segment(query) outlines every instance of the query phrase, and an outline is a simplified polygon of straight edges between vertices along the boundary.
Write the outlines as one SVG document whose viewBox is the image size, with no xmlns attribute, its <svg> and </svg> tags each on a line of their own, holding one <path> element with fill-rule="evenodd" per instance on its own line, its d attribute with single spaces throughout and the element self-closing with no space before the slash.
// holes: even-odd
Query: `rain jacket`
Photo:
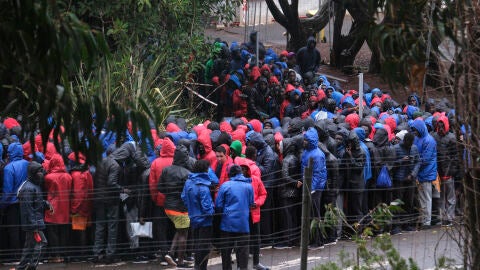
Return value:
<svg viewBox="0 0 480 270">
<path fill-rule="evenodd" d="M 43 179 L 37 179 L 35 175 L 42 166 L 40 163 L 32 162 L 28 167 L 28 178 L 18 190 L 18 197 L 20 204 L 21 225 L 24 231 L 39 231 L 45 229 L 44 218 L 44 210 L 49 204 L 44 200 L 41 187 L 43 184 Z"/>
<path fill-rule="evenodd" d="M 254 195 L 251 183 L 251 179 L 247 178 L 240 174 L 239 174 L 230 178 L 230 181 L 224 183 L 220 188 L 215 202 L 216 212 L 221 213 L 222 215 L 220 226 L 221 231 L 239 233 L 249 233 L 249 221 L 250 209 L 254 204 Z"/>
<path fill-rule="evenodd" d="M 372 178 L 371 157 L 369 149 L 365 143 L 364 143 L 366 135 L 365 130 L 362 128 L 355 128 L 354 130 L 357 135 L 358 136 L 360 145 L 362 149 L 365 153 L 365 159 L 364 174 L 364 178 L 365 182 L 367 182 Z"/>
<path fill-rule="evenodd" d="M 23 149 L 21 143 L 13 143 L 8 146 L 8 153 L 10 162 L 4 167 L 3 189 L 0 207 L 4 207 L 18 202 L 17 193 L 18 189 L 22 183 L 26 180 L 27 176 L 27 171 L 28 161 L 23 159 Z"/>
<path fill-rule="evenodd" d="M 437 153 L 438 157 L 437 162 L 439 176 L 444 178 L 455 177 L 459 172 L 459 162 L 458 158 L 459 154 L 457 148 L 457 143 L 455 135 L 449 131 L 449 119 L 444 115 L 442 115 L 438 118 L 437 123 L 441 122 L 444 124 L 446 135 L 441 135 L 438 131 L 433 134 L 433 136 L 437 144 Z"/>
<path fill-rule="evenodd" d="M 420 166 L 420 159 L 419 155 L 418 150 L 415 144 L 412 145 L 410 149 L 405 149 L 404 145 L 402 140 L 401 142 L 395 145 L 394 148 L 396 152 L 396 159 L 394 163 L 393 178 L 394 181 L 405 181 L 408 175 L 412 175 L 413 178 L 416 179 Z M 406 156 L 410 156 L 409 160 L 402 160 Z"/>
<path fill-rule="evenodd" d="M 149 178 L 149 189 L 151 197 L 154 203 L 158 206 L 163 206 L 165 199 L 165 195 L 159 191 L 157 187 L 163 170 L 165 168 L 172 165 L 173 161 L 173 158 L 175 150 L 175 146 L 171 140 L 166 137 L 163 141 L 161 150 L 160 151 L 160 156 L 152 162 Z"/>
<path fill-rule="evenodd" d="M 201 132 L 198 136 L 197 141 L 203 145 L 205 150 L 205 155 L 201 156 L 197 158 L 199 159 L 210 161 L 209 162 L 211 166 L 216 161 L 216 157 L 215 153 L 212 148 L 212 144 L 209 132 Z"/>
<path fill-rule="evenodd" d="M 193 228 L 209 227 L 213 225 L 214 204 L 211 196 L 210 189 L 211 182 L 208 173 L 190 173 L 183 189 L 181 197 L 188 210 L 191 226 Z"/>
<path fill-rule="evenodd" d="M 296 55 L 297 63 L 299 65 L 301 73 L 303 74 L 310 71 L 311 72 L 315 72 L 320 65 L 321 58 L 320 53 L 315 47 L 316 46 L 316 42 L 314 37 L 309 37 L 307 40 L 307 46 L 303 47 L 298 51 Z M 314 48 L 311 48 L 307 47 L 311 44 L 313 44 Z"/>
<path fill-rule="evenodd" d="M 249 177 L 251 178 L 252 182 L 251 182 L 253 190 L 254 196 L 254 200 L 256 207 L 251 209 L 251 213 L 252 223 L 256 223 L 260 222 L 261 214 L 260 209 L 264 204 L 267 197 L 267 192 L 263 183 L 261 179 L 261 174 L 260 170 L 254 161 L 246 158 L 238 157 L 234 159 L 234 163 L 238 165 L 248 167 Z"/>
<path fill-rule="evenodd" d="M 165 168 L 162 172 L 158 186 L 158 190 L 164 194 L 165 196 L 164 208 L 170 210 L 182 212 L 187 212 L 187 208 L 181 198 L 181 194 L 183 190 L 186 181 L 190 173 L 188 169 L 189 160 L 188 151 L 185 146 L 180 145 L 176 149 L 174 154 L 173 163 L 171 166 Z"/>
<path fill-rule="evenodd" d="M 312 158 L 313 160 L 312 167 L 313 167 L 312 190 L 323 190 L 325 187 L 327 179 L 327 173 L 325 155 L 318 147 L 318 135 L 315 129 L 313 127 L 308 129 L 306 133 L 304 134 L 304 138 L 308 143 L 304 150 L 301 160 L 301 170 L 303 174 L 305 169 L 308 165 L 309 159 Z"/>
<path fill-rule="evenodd" d="M 257 150 L 257 157 L 256 162 L 261 172 L 262 180 L 266 188 L 274 185 L 275 177 L 275 173 L 277 161 L 276 156 L 274 152 L 271 147 L 267 144 L 261 134 L 256 132 L 252 132 L 247 138 L 247 142 L 250 142 Z"/>
<path fill-rule="evenodd" d="M 375 180 L 378 176 L 383 166 L 386 166 L 392 179 L 392 171 L 394 167 L 394 162 L 396 159 L 396 155 L 394 147 L 389 143 L 388 132 L 384 129 L 377 129 L 377 130 L 374 136 L 373 142 L 375 147 L 372 153 L 372 171 L 374 175 Z"/>
<path fill-rule="evenodd" d="M 436 179 L 437 171 L 437 144 L 434 138 L 428 133 L 426 125 L 422 119 L 417 119 L 412 122 L 412 127 L 418 131 L 419 135 L 415 137 L 414 143 L 417 147 L 419 152 L 421 165 L 418 174 L 418 181 L 421 182 L 433 181 Z"/>
<path fill-rule="evenodd" d="M 299 155 L 303 147 L 303 136 L 299 135 L 292 138 L 286 138 L 281 141 L 281 145 L 283 156 L 282 164 L 282 168 L 281 172 L 282 174 L 280 190 L 280 197 L 283 198 L 294 199 L 300 196 L 300 190 L 297 186 L 297 182 L 302 180 L 302 178 Z"/>
<path fill-rule="evenodd" d="M 84 217 L 90 217 L 92 212 L 93 192 L 93 179 L 91 174 L 87 165 L 83 163 L 84 164 L 78 164 L 73 167 L 70 172 L 72 179 L 73 186 L 72 187 L 73 191 L 71 205 L 70 209 L 72 214 L 78 214 Z M 69 160 L 71 155 L 76 155 L 72 152 L 69 156 Z"/>
<path fill-rule="evenodd" d="M 349 143 L 353 143 L 353 147 L 351 150 L 352 155 L 350 156 L 345 150 L 343 157 L 342 164 L 342 168 L 345 172 L 345 179 L 347 182 L 347 188 L 351 188 L 356 189 L 364 186 L 364 172 L 365 162 L 366 156 L 365 151 L 361 148 L 359 139 L 355 132 L 351 131 L 348 136 L 346 143 L 346 145 Z"/>
<path fill-rule="evenodd" d="M 49 164 L 48 174 L 45 177 L 45 191 L 47 194 L 47 199 L 54 208 L 54 212 L 53 214 L 49 211 L 45 211 L 45 221 L 50 223 L 61 224 L 68 224 L 70 221 L 70 198 L 72 190 L 72 179 L 71 175 L 67 173 L 62 156 L 58 154 L 54 154 Z"/>
</svg>

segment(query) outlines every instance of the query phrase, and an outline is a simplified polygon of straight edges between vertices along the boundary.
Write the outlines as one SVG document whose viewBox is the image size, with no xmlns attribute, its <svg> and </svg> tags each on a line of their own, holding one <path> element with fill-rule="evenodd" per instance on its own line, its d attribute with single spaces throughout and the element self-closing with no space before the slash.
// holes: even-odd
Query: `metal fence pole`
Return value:
<svg viewBox="0 0 480 270">
<path fill-rule="evenodd" d="M 313 172 L 312 165 L 313 161 L 311 157 L 308 162 L 308 166 L 305 168 L 304 175 L 303 186 L 302 205 L 301 242 L 301 261 L 300 270 L 307 270 L 308 252 L 308 247 L 310 231 L 311 192 L 311 187 Z"/>
</svg>

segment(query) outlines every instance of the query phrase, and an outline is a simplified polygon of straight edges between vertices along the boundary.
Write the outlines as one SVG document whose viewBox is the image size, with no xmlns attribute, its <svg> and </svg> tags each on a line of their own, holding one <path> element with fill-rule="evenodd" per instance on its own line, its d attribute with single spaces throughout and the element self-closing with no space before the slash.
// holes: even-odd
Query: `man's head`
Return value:
<svg viewBox="0 0 480 270">
<path fill-rule="evenodd" d="M 217 146 L 215 149 L 215 154 L 218 161 L 218 162 L 222 163 L 226 161 L 227 159 L 226 153 L 226 149 L 222 146 Z"/>
<path fill-rule="evenodd" d="M 205 160 L 197 160 L 194 165 L 192 171 L 194 173 L 204 173 L 208 172 L 210 164 L 209 161 Z"/>
<path fill-rule="evenodd" d="M 404 148 L 409 149 L 410 149 L 413 144 L 415 136 L 414 134 L 410 133 L 406 133 L 403 138 L 403 144 Z"/>
<path fill-rule="evenodd" d="M 239 174 L 242 174 L 242 168 L 238 165 L 233 165 L 229 168 L 228 175 L 230 178 L 235 176 Z"/>
</svg>

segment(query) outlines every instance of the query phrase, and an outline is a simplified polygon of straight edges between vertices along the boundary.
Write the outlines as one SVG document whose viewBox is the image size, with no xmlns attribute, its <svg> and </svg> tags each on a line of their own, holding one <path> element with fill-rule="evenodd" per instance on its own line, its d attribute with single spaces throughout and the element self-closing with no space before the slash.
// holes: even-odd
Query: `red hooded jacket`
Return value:
<svg viewBox="0 0 480 270">
<path fill-rule="evenodd" d="M 238 165 L 247 167 L 250 175 L 249 176 L 252 180 L 252 184 L 254 195 L 254 200 L 256 207 L 251 209 L 252 223 L 256 223 L 260 222 L 261 215 L 260 209 L 263 205 L 267 197 L 267 192 L 261 179 L 261 172 L 255 162 L 249 159 L 240 157 L 235 157 L 234 163 Z"/>
<path fill-rule="evenodd" d="M 78 214 L 84 217 L 90 218 L 92 213 L 93 191 L 93 179 L 91 174 L 88 169 L 88 166 L 84 165 L 85 163 L 85 157 L 81 154 L 79 154 L 79 162 L 83 166 L 76 166 L 72 168 L 71 172 L 73 193 L 72 194 L 70 210 L 72 214 Z M 72 152 L 68 157 L 70 160 L 75 161 L 75 153 Z"/>
<path fill-rule="evenodd" d="M 229 180 L 228 174 L 228 170 L 231 165 L 233 164 L 233 161 L 231 157 L 230 156 L 230 147 L 225 144 L 220 145 L 223 146 L 226 150 L 226 156 L 227 160 L 222 164 L 221 172 L 219 178 L 219 186 L 220 186 L 225 182 Z M 212 170 L 215 172 L 218 164 L 218 159 L 215 158 L 215 160 L 211 165 Z"/>
<path fill-rule="evenodd" d="M 350 113 L 352 114 L 347 115 L 345 119 L 345 122 L 349 124 L 351 129 L 352 130 L 358 127 L 360 120 L 359 115 L 355 113 Z"/>
<path fill-rule="evenodd" d="M 51 158 L 45 179 L 45 190 L 47 194 L 47 201 L 49 201 L 55 210 L 53 214 L 49 211 L 45 211 L 45 222 L 60 224 L 68 224 L 70 221 L 70 197 L 72 189 L 72 179 L 71 175 L 67 173 L 62 156 L 58 154 L 54 154 Z"/>
<path fill-rule="evenodd" d="M 215 153 L 212 148 L 212 144 L 210 136 L 210 132 L 204 132 L 206 131 L 202 132 L 198 136 L 197 141 L 203 145 L 205 150 L 205 154 L 204 155 L 199 157 L 199 159 L 209 161 L 211 167 L 213 163 L 216 162 L 216 157 Z"/>
<path fill-rule="evenodd" d="M 164 138 L 162 146 L 160 152 L 160 156 L 153 161 L 150 168 L 149 183 L 149 189 L 152 199 L 157 206 L 163 206 L 165 199 L 165 195 L 158 190 L 158 184 L 161 175 L 164 168 L 172 165 L 174 153 L 176 148 L 172 141 L 168 138 Z"/>
</svg>

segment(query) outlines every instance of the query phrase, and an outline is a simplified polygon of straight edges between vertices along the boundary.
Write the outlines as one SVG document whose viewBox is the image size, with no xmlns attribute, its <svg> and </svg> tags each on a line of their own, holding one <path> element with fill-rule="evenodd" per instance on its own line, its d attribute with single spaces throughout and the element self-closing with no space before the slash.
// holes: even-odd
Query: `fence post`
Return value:
<svg viewBox="0 0 480 270">
<path fill-rule="evenodd" d="M 308 249 L 310 230 L 311 192 L 311 187 L 313 171 L 312 164 L 312 158 L 309 158 L 308 165 L 305 169 L 304 174 L 302 198 L 302 217 L 301 222 L 302 220 L 301 227 L 301 264 L 300 270 L 307 270 L 308 253 Z"/>
</svg>

